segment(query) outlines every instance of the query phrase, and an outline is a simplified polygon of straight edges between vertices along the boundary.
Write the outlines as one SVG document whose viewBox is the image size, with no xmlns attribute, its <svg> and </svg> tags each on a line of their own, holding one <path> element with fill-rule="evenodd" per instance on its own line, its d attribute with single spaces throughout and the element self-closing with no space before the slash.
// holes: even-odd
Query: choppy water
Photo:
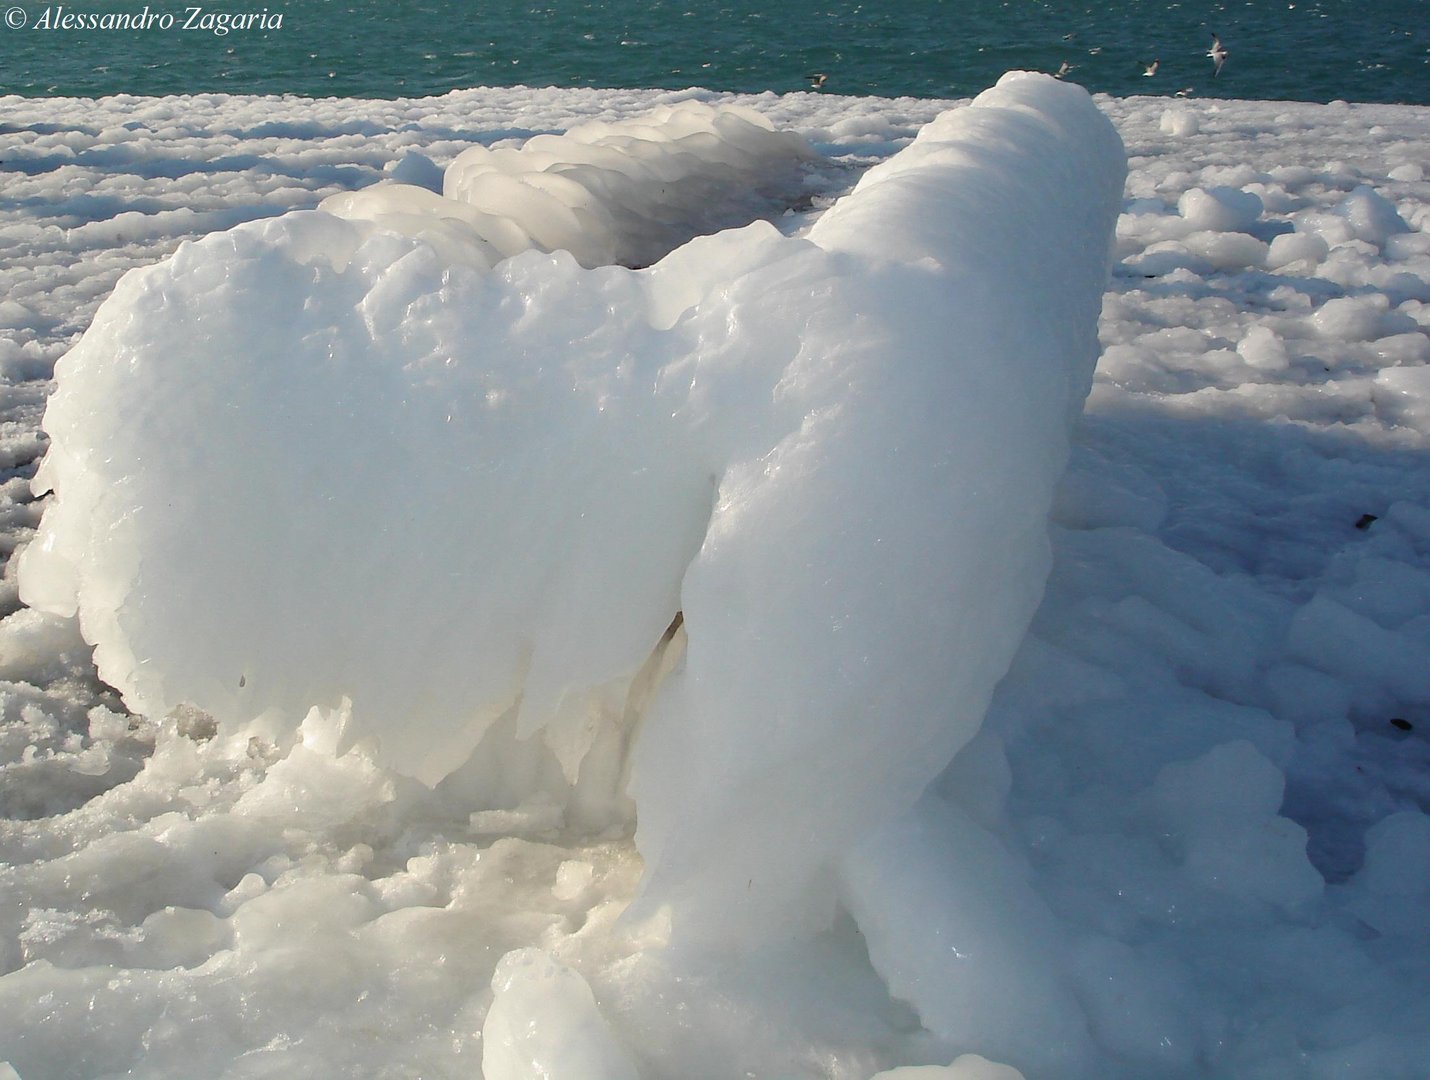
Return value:
<svg viewBox="0 0 1430 1080">
<path fill-rule="evenodd" d="M 1188 87 L 1199 96 L 1266 99 L 1391 101 L 1430 104 L 1430 8 L 1426 0 L 1102 0 L 786 0 L 778 4 L 751 0 L 269 0 L 268 4 L 166 0 L 47 4 L 32 0 L 0 0 L 7 9 L 0 30 L 0 92 L 39 96 L 226 92 L 381 97 L 420 96 L 473 85 L 701 87 L 749 92 L 805 89 L 811 73 L 827 73 L 826 93 L 954 98 L 975 93 L 1011 67 L 1055 70 L 1068 63 L 1068 77 L 1097 92 L 1170 94 Z M 1216 79 L 1207 52 L 1213 31 L 1221 36 L 1231 57 Z M 218 33 L 213 15 L 251 13 L 255 26 Z M 140 20 L 148 13 L 146 28 L 90 28 L 106 14 Z M 1154 77 L 1141 74 L 1152 59 L 1161 60 Z"/>
</svg>

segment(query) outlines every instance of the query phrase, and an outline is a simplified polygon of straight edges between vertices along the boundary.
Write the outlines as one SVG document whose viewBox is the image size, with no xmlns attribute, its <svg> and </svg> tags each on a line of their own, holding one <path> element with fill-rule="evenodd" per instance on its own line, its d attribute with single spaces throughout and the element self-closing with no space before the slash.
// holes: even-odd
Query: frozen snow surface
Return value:
<svg viewBox="0 0 1430 1080">
<path fill-rule="evenodd" d="M 2 100 L 0 513 L 9 560 L 0 634 L 0 1060 L 19 1076 L 954 1077 L 1423 1077 L 1430 1054 L 1430 677 L 1430 112 L 1409 107 L 1100 99 L 1129 156 L 1075 88 L 1015 78 L 976 104 L 662 92 L 477 90 L 406 103 L 202 98 L 82 102 Z M 1118 208 L 1112 282 L 1104 294 L 1106 237 Z"/>
</svg>

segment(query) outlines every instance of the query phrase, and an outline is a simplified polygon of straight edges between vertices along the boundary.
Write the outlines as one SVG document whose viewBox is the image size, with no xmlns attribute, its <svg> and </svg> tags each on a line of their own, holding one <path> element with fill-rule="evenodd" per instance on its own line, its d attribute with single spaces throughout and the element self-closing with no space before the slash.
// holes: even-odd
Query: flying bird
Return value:
<svg viewBox="0 0 1430 1080">
<path fill-rule="evenodd" d="M 1063 61 L 1060 66 L 1059 70 L 1055 73 L 1054 77 L 1059 79 L 1063 78 L 1075 67 L 1066 61 Z"/>
<path fill-rule="evenodd" d="M 806 76 L 812 88 L 819 89 L 825 85 L 828 77 L 827 73 L 812 73 Z"/>
<path fill-rule="evenodd" d="M 1154 60 L 1149 64 L 1144 64 L 1143 77 L 1149 77 L 1155 76 L 1159 66 L 1160 61 L 1159 58 Z"/>
<path fill-rule="evenodd" d="M 1214 77 L 1218 75 L 1229 55 L 1218 36 L 1213 34 L 1211 47 L 1206 55 L 1214 61 Z"/>
</svg>

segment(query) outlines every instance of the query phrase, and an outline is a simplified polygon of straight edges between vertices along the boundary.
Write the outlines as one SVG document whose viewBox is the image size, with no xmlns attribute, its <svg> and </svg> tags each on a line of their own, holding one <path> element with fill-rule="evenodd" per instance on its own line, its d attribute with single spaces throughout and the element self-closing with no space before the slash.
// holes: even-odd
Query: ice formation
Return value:
<svg viewBox="0 0 1430 1080">
<path fill-rule="evenodd" d="M 718 109 L 689 100 L 626 122 L 587 122 L 561 134 L 536 135 L 518 148 L 469 147 L 447 167 L 441 197 L 419 186 L 394 182 L 328 198 L 320 209 L 423 239 L 449 261 L 489 268 L 501 260 L 527 250 L 565 250 L 587 269 L 605 265 L 647 266 L 692 237 L 743 224 L 784 206 L 800 164 L 815 154 L 798 134 L 778 131 L 759 113 L 731 106 Z"/>
<path fill-rule="evenodd" d="M 450 200 L 394 186 L 324 207 L 210 236 L 123 281 L 62 365 L 44 423 L 53 442 L 38 482 L 58 495 L 20 569 L 27 604 L 79 618 L 103 677 L 148 715 L 193 705 L 231 725 L 264 713 L 272 729 L 348 700 L 354 736 L 379 735 L 385 761 L 434 783 L 477 753 L 467 777 L 500 770 L 474 801 L 565 803 L 568 825 L 596 830 L 623 821 L 627 767 L 652 905 L 674 903 L 683 935 L 728 940 L 822 926 L 832 914 L 828 872 L 842 844 L 907 807 L 972 733 L 1037 604 L 1047 570 L 1046 513 L 1097 352 L 1095 325 L 1124 170 L 1118 137 L 1081 90 L 1025 74 L 938 120 L 795 239 L 763 223 L 689 241 L 645 271 L 579 267 L 565 250 L 651 252 L 652 239 L 620 230 L 643 191 L 668 190 L 659 217 L 680 218 L 684 174 L 709 206 L 709 183 L 757 136 L 797 161 L 800 142 L 737 117 L 673 111 L 658 126 L 589 128 L 515 152 L 466 151 L 448 170 L 447 193 L 482 207 L 485 234 L 559 250 L 515 253 L 485 274 L 450 256 L 456 237 L 430 242 Z M 536 190 L 564 199 L 580 188 L 569 235 L 535 228 L 559 220 Z M 553 155 L 566 151 L 586 171 L 556 186 Z M 379 198 L 407 210 L 369 212 Z"/>
<path fill-rule="evenodd" d="M 579 1080 L 637 1080 L 638 1072 L 603 1020 L 589 986 L 579 973 L 534 948 L 509 952 L 498 964 L 493 980 L 494 1000 L 483 1025 L 483 1080 Z"/>
</svg>

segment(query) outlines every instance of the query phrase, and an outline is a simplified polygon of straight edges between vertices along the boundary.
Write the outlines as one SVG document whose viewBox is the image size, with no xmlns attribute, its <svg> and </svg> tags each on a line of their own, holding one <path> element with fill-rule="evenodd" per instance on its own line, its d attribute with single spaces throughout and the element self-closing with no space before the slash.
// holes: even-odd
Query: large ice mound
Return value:
<svg viewBox="0 0 1430 1080">
<path fill-rule="evenodd" d="M 658 108 L 635 121 L 587 122 L 562 133 L 534 136 L 518 149 L 473 145 L 458 156 L 445 173 L 442 196 L 415 185 L 388 183 L 327 199 L 320 209 L 420 237 L 454 260 L 485 268 L 525 250 L 567 250 L 584 266 L 647 266 L 692 237 L 748 222 L 779 207 L 800 164 L 817 156 L 804 139 L 792 132 L 775 130 L 769 120 L 752 110 L 687 101 Z"/>
<path fill-rule="evenodd" d="M 1021 73 L 937 120 L 796 238 L 763 223 L 691 240 L 642 271 L 584 262 L 642 261 L 661 244 L 638 227 L 654 187 L 724 169 L 748 132 L 643 133 L 678 149 L 621 166 L 619 139 L 570 135 L 521 150 L 552 185 L 517 180 L 515 159 L 479 152 L 448 171 L 447 198 L 391 189 L 209 236 L 124 279 L 62 363 L 44 423 L 52 441 L 36 486 L 56 493 L 20 571 L 27 604 L 78 618 L 104 678 L 147 715 L 194 705 L 226 723 L 291 734 L 312 705 L 345 709 L 347 739 L 378 737 L 385 762 L 430 782 L 460 783 L 479 808 L 540 810 L 569 829 L 627 828 L 637 807 L 648 906 L 671 904 L 678 935 L 753 940 L 823 920 L 830 862 L 853 840 L 905 810 L 973 733 L 1040 597 L 1048 566 L 1045 516 L 1097 355 L 1096 323 L 1126 164 L 1117 134 L 1080 88 Z M 558 217 L 531 191 L 566 200 L 576 226 L 540 235 Z M 520 231 L 541 247 L 510 256 L 494 238 Z M 798 157 L 786 139 L 778 168 Z"/>
</svg>

